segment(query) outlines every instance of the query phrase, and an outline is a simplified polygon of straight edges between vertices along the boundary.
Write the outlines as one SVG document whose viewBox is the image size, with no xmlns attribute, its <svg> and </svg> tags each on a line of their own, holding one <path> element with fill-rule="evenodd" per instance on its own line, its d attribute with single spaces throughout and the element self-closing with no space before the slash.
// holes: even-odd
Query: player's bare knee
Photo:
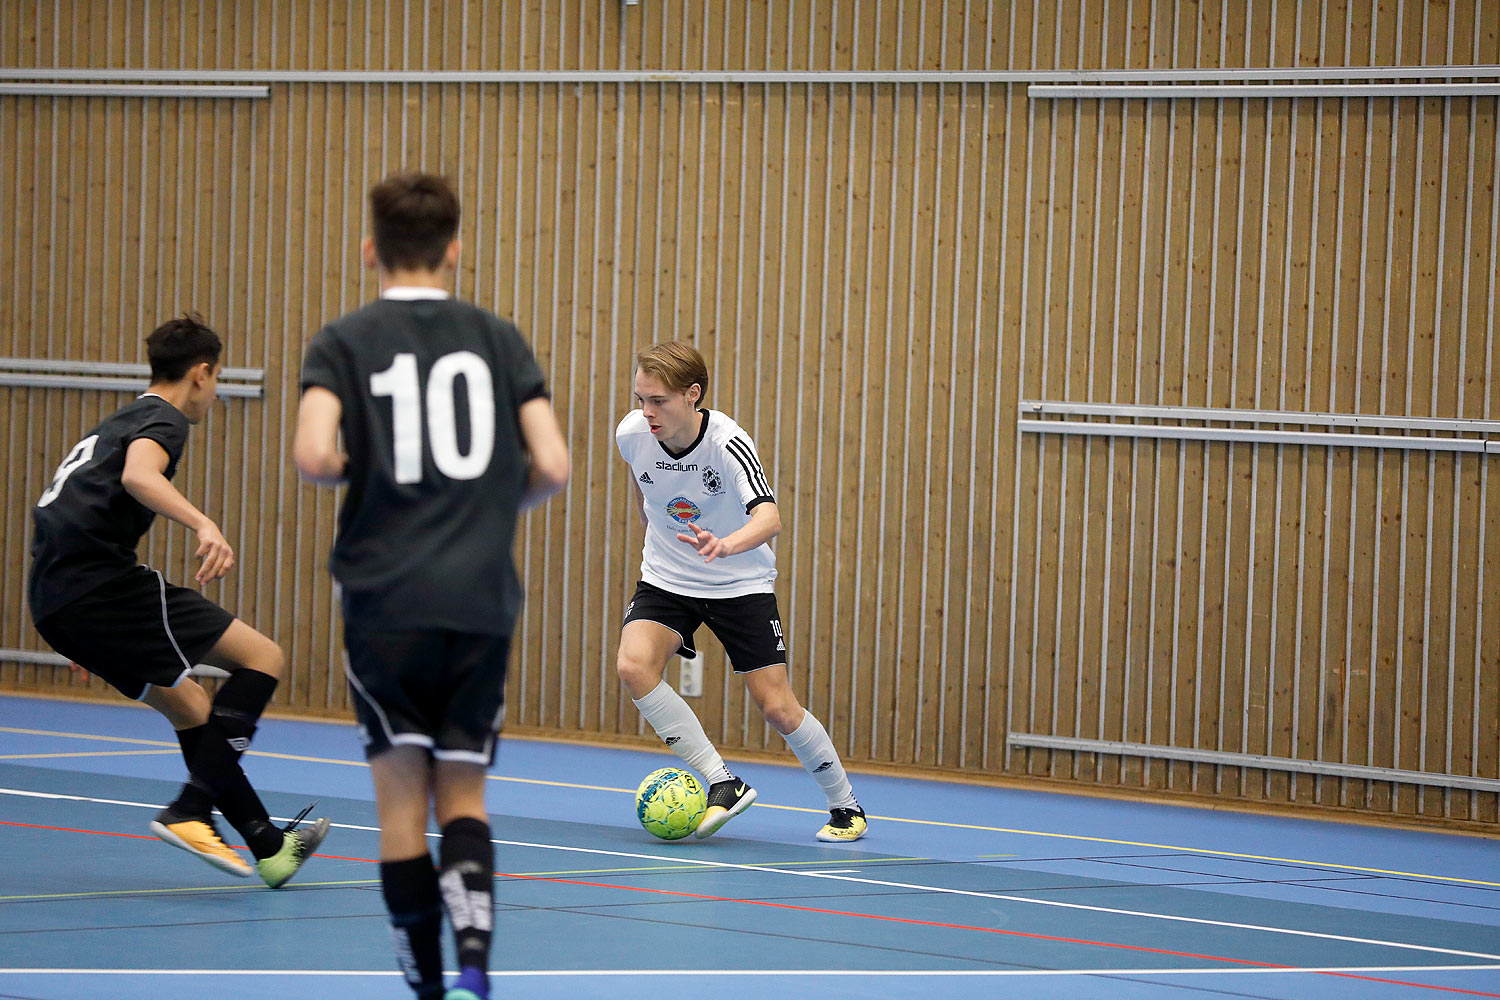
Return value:
<svg viewBox="0 0 1500 1000">
<path fill-rule="evenodd" d="M 464 818 L 472 818 L 488 823 L 489 817 L 481 788 L 478 794 L 459 793 L 439 794 L 435 799 L 433 813 L 440 828 L 457 819 Z"/>
<path fill-rule="evenodd" d="M 272 643 L 266 672 L 279 679 L 284 669 L 286 657 L 284 652 L 279 645 Z"/>
<path fill-rule="evenodd" d="M 181 682 L 178 686 L 181 696 L 181 711 L 184 722 L 189 725 L 196 726 L 207 722 L 211 708 L 211 699 L 207 691 L 195 681 L 190 678 Z"/>
<path fill-rule="evenodd" d="M 164 696 L 155 706 L 169 721 L 175 730 L 193 728 L 207 723 L 210 711 L 211 701 L 206 691 L 194 681 L 187 679 L 170 689 L 159 689 Z"/>
<path fill-rule="evenodd" d="M 796 698 L 788 693 L 788 697 L 768 699 L 761 707 L 762 713 L 768 722 L 780 733 L 785 735 L 796 730 L 802 721 L 804 710 Z"/>
<path fill-rule="evenodd" d="M 278 644 L 266 637 L 260 636 L 263 641 L 256 643 L 252 653 L 244 664 L 245 667 L 259 671 L 279 680 L 282 675 L 285 663 L 285 654 Z"/>
<path fill-rule="evenodd" d="M 661 680 L 662 669 L 640 657 L 621 650 L 617 657 L 616 669 L 618 675 L 628 688 L 634 691 L 643 689 L 649 691 Z"/>
<path fill-rule="evenodd" d="M 277 680 L 281 677 L 285 660 L 285 654 L 277 643 L 237 618 L 205 658 L 208 663 L 234 672 L 247 669 L 265 674 Z"/>
<path fill-rule="evenodd" d="M 185 678 L 174 687 L 149 686 L 141 700 L 162 714 L 176 730 L 193 728 L 207 723 L 211 702 L 206 690 L 190 678 Z"/>
<path fill-rule="evenodd" d="M 469 817 L 488 822 L 488 815 L 485 803 L 486 767 L 472 762 L 440 760 L 435 763 L 433 771 L 433 797 L 434 813 L 440 827 L 460 817 Z"/>
<path fill-rule="evenodd" d="M 429 851 L 426 835 L 426 818 L 424 814 L 419 822 L 401 824 L 382 820 L 379 842 L 381 859 L 385 861 L 405 860 L 409 858 L 419 856 Z"/>
</svg>

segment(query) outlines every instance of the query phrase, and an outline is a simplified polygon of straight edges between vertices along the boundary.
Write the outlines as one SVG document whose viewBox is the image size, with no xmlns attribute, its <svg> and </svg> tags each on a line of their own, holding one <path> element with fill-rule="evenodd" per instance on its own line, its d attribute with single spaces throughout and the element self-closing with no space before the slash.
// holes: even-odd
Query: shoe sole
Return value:
<svg viewBox="0 0 1500 1000">
<path fill-rule="evenodd" d="M 229 874 L 247 879 L 253 873 L 248 865 L 237 867 L 227 860 L 202 852 L 184 840 L 159 821 L 152 821 L 149 827 L 154 834 L 165 843 L 178 848 Z"/>
<path fill-rule="evenodd" d="M 821 831 L 816 835 L 816 839 L 822 842 L 831 843 L 844 843 L 853 842 L 863 838 L 867 832 L 867 828 L 851 836 L 840 836 L 826 835 Z"/>
<path fill-rule="evenodd" d="M 757 799 L 757 794 L 753 788 L 749 788 L 744 796 L 736 803 L 732 809 L 724 810 L 712 817 L 706 817 L 692 835 L 698 839 L 705 839 L 718 831 L 731 819 L 745 811 Z"/>
</svg>

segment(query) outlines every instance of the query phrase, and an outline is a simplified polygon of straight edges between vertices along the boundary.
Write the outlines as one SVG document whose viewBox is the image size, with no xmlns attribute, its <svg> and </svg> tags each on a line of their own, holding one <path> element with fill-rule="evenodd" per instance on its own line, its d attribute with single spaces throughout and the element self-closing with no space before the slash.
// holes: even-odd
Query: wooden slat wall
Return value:
<svg viewBox="0 0 1500 1000">
<path fill-rule="evenodd" d="M 1496 795 L 1006 747 L 1012 731 L 1095 737 L 1497 777 L 1497 497 L 1487 459 L 1252 446 L 1024 439 L 1014 431 L 1018 399 L 1036 398 L 1496 417 L 1496 100 L 1030 101 L 1023 85 L 273 84 L 268 101 L 0 97 L 0 210 L 12 231 L 0 245 L 0 346 L 9 355 L 140 361 L 142 336 L 163 316 L 195 306 L 228 336 L 228 363 L 266 368 L 266 399 L 229 402 L 197 432 L 177 482 L 237 540 L 242 567 L 209 594 L 285 645 L 292 665 L 281 708 L 346 713 L 335 611 L 323 562 L 333 531 L 335 497 L 298 484 L 287 457 L 302 344 L 324 320 L 374 296 L 356 253 L 367 186 L 395 167 L 441 169 L 459 184 L 465 207 L 459 293 L 518 319 L 548 372 L 576 465 L 569 492 L 527 520 L 517 549 L 531 593 L 512 664 L 513 726 L 633 739 L 645 731 L 612 674 L 617 622 L 637 571 L 640 535 L 611 430 L 627 407 L 633 350 L 671 335 L 696 339 L 713 365 L 709 398 L 755 434 L 784 511 L 780 593 L 798 690 L 852 762 L 886 763 L 1497 823 Z M 442 4 L 392 0 L 285 8 L 253 3 L 0 5 L 0 65 L 225 69 L 966 69 L 1500 63 L 1500 3 L 1177 2 L 970 2 Z M 7 470 L 0 563 L 0 647 L 41 648 L 23 611 L 28 509 L 65 451 L 120 395 L 1 387 Z M 725 750 L 782 750 L 711 645 L 701 715 Z M 185 531 L 158 526 L 142 556 L 183 579 L 191 550 Z M 79 688 L 55 669 L 0 664 L 0 686 Z"/>
<path fill-rule="evenodd" d="M 1493 458 L 1437 453 L 1041 437 L 1019 441 L 1008 730 L 1488 777 L 1497 767 L 1495 616 Z M 1496 99 L 1033 103 L 1025 229 L 1031 236 L 1022 310 L 1021 398 L 1485 418 L 1494 413 Z M 1137 65 L 1335 65 L 1494 62 L 1496 10 L 1470 5 L 1396 7 L 1369 25 L 1357 7 L 1242 5 L 1226 20 L 1180 20 L 1168 4 L 1137 25 L 1127 4 L 1097 23 L 1060 17 L 1055 44 L 1079 65 L 1098 65 L 1092 46 L 1125 40 Z M 1495 795 L 1109 755 L 1021 749 L 1006 769 L 1118 786 L 1180 789 L 1254 801 L 1315 803 L 1493 823 Z"/>
</svg>

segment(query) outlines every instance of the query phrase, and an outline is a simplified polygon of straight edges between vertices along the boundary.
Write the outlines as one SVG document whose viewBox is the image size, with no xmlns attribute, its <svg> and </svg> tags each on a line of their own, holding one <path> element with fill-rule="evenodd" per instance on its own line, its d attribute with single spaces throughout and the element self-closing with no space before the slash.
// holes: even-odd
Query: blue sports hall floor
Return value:
<svg viewBox="0 0 1500 1000">
<path fill-rule="evenodd" d="M 496 846 L 494 995 L 526 998 L 1005 997 L 1131 1000 L 1144 997 L 1373 998 L 1452 995 L 1500 997 L 1500 840 L 877 775 L 852 776 L 872 823 L 869 837 L 852 845 L 821 845 L 812 836 L 826 817 L 818 790 L 799 768 L 749 762 L 735 768 L 759 790 L 760 802 L 709 841 L 658 842 L 635 823 L 632 791 L 646 773 L 676 758 L 628 750 L 509 738 L 490 777 L 489 803 Z M 245 764 L 274 817 L 290 817 L 314 798 L 335 824 L 319 855 L 282 891 L 224 875 L 151 837 L 146 825 L 184 776 L 175 743 L 163 719 L 141 707 L 0 696 L 0 997 L 45 1000 L 167 998 L 409 998 L 395 969 L 379 885 L 371 783 L 351 725 L 267 719 Z"/>
</svg>

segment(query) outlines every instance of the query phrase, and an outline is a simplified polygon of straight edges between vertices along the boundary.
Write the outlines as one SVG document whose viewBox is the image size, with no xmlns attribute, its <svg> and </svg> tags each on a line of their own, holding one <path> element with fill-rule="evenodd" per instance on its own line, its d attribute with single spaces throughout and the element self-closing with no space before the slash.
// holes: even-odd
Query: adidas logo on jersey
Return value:
<svg viewBox="0 0 1500 1000">
<path fill-rule="evenodd" d="M 638 478 L 641 483 L 650 485 L 654 485 L 654 482 L 647 472 L 643 472 Z"/>
</svg>

